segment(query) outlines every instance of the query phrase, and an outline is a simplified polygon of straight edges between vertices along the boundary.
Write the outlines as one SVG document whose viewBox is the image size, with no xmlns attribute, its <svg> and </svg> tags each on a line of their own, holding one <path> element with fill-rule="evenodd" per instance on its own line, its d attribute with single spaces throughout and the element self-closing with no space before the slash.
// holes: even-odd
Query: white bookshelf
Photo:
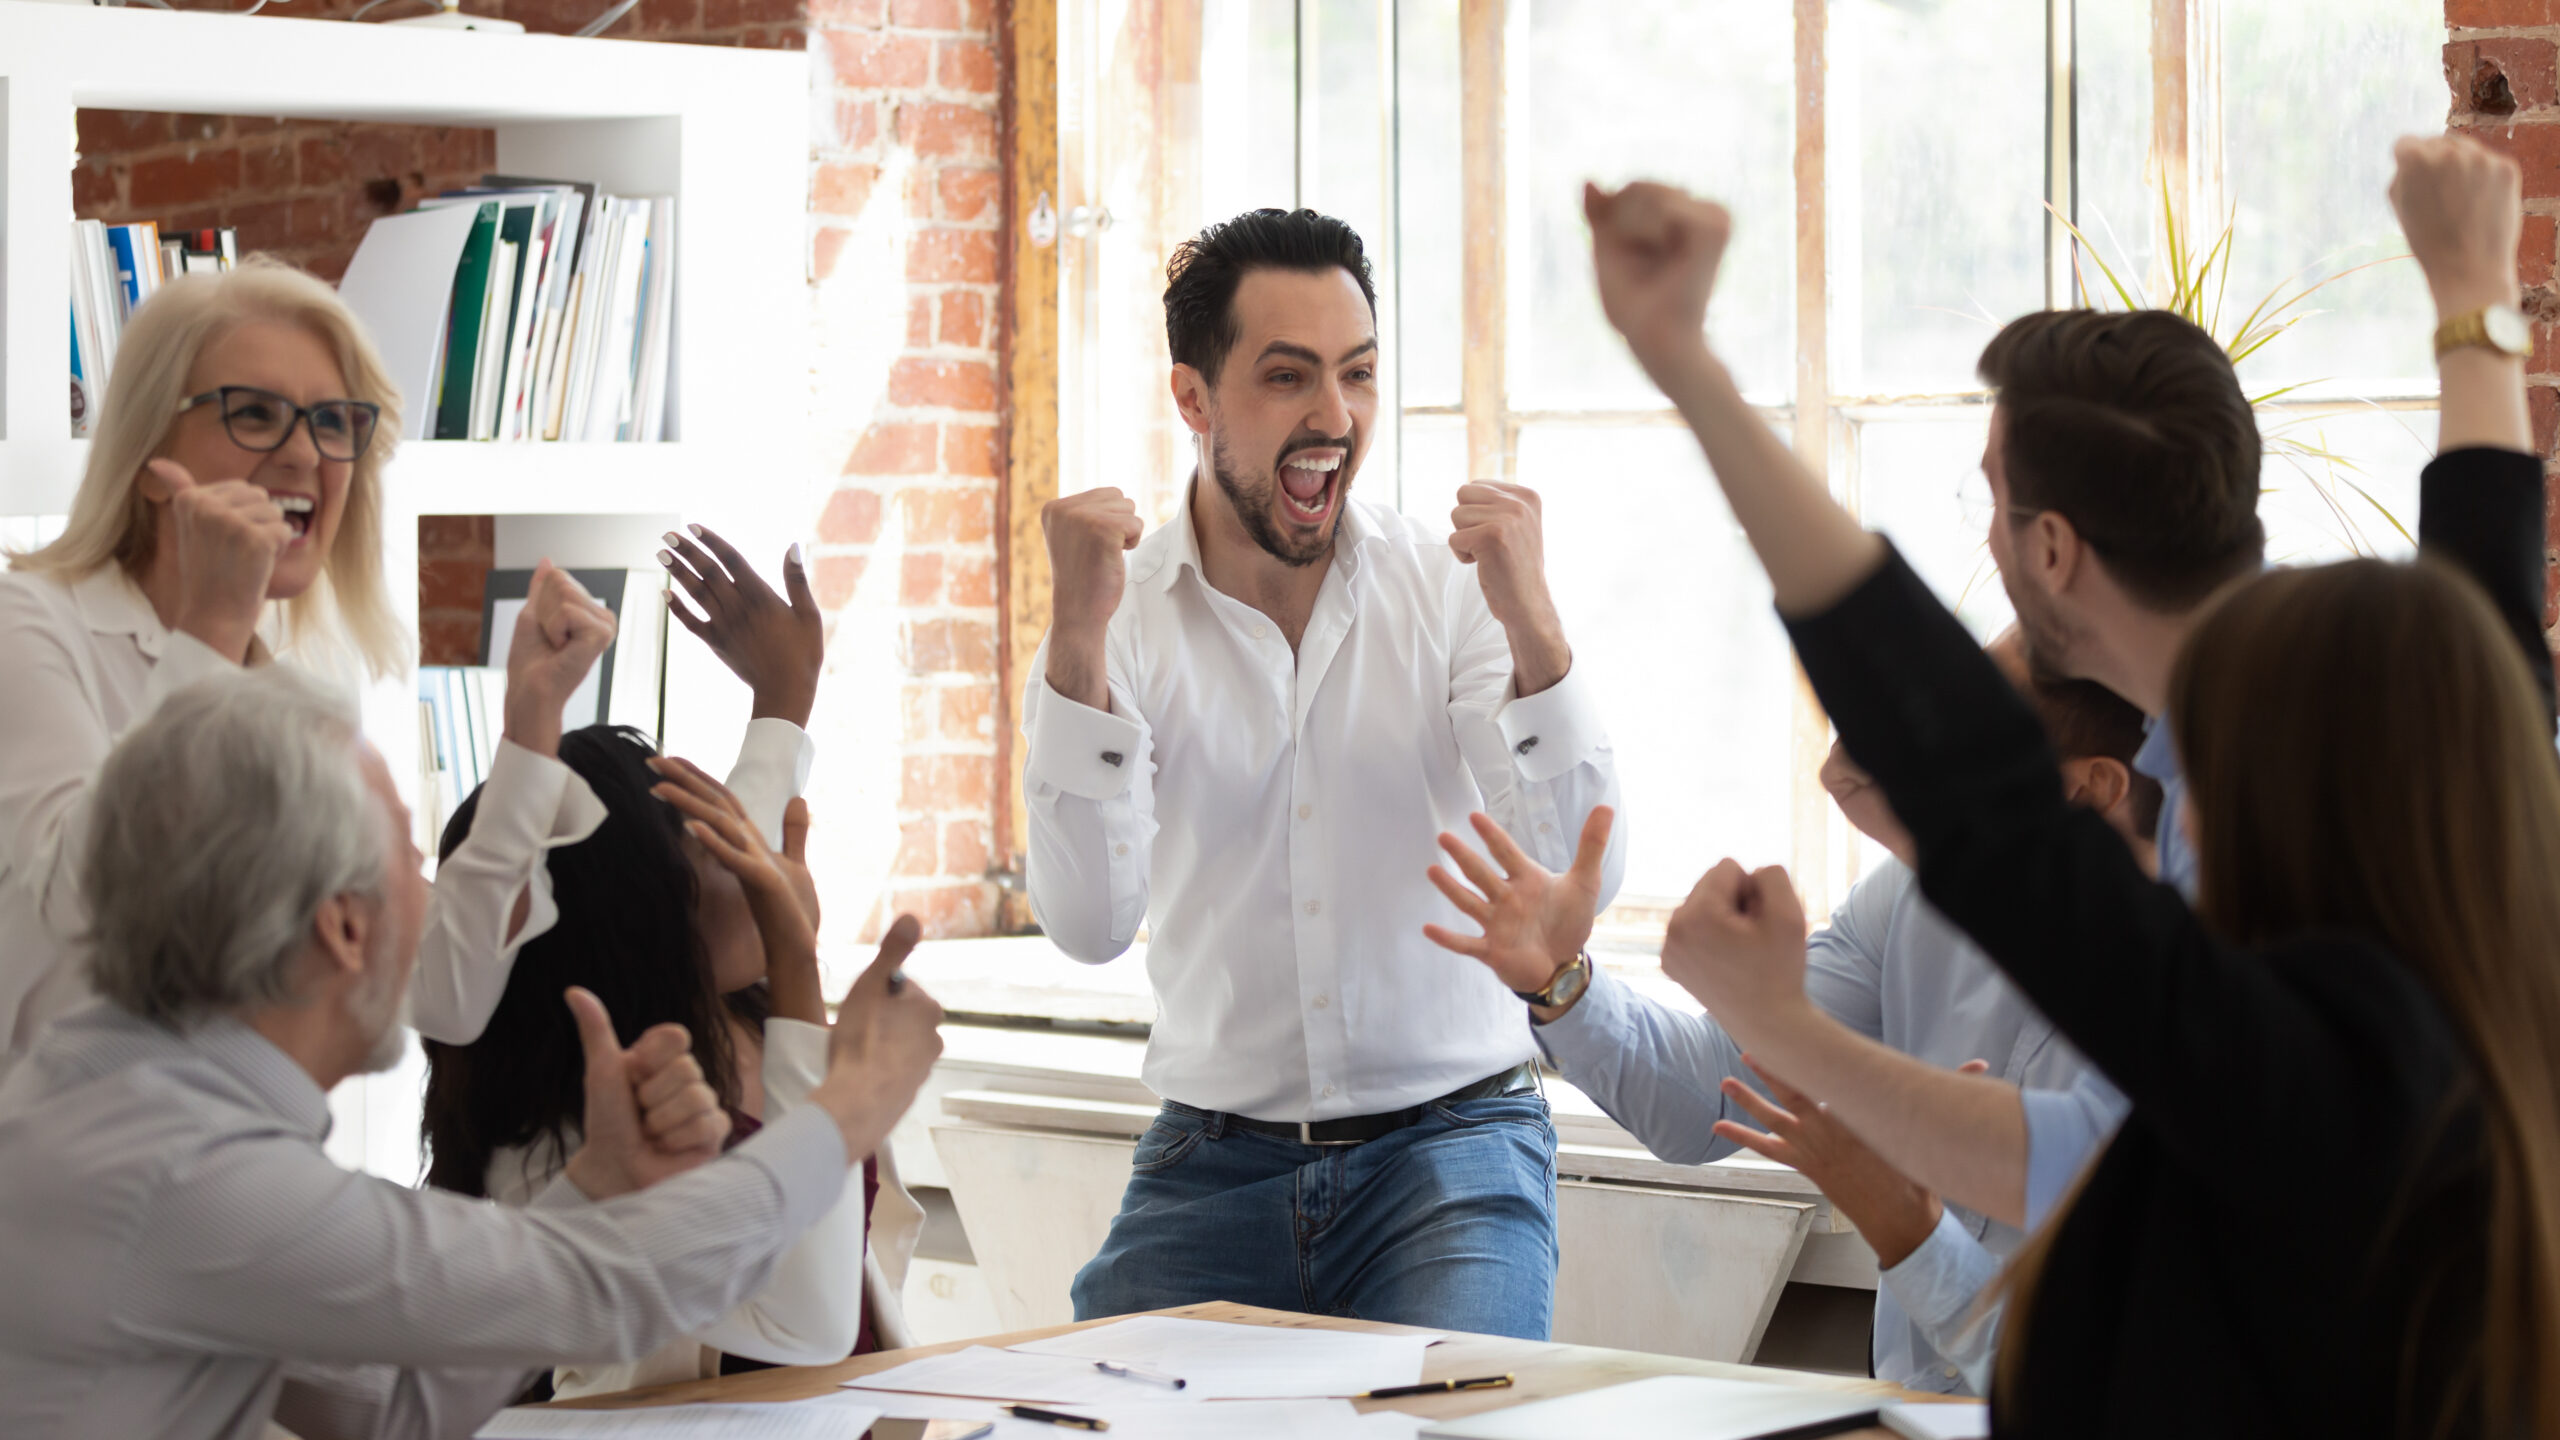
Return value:
<svg viewBox="0 0 2560 1440">
<path fill-rule="evenodd" d="M 622 194 L 673 194 L 679 199 L 669 441 L 653 444 L 405 443 L 387 476 L 385 527 L 391 590 L 415 627 L 417 518 L 424 514 L 679 516 L 717 526 L 767 565 L 806 523 L 808 327 L 804 272 L 807 109 L 807 57 L 796 52 L 445 31 L 338 22 L 0 1 L 0 342 L 0 516 L 58 515 L 69 508 L 89 447 L 69 435 L 67 331 L 75 110 L 93 108 L 475 126 L 494 130 L 498 171 L 590 181 Z M 669 736 L 709 758 L 745 719 L 745 695 L 697 645 L 671 646 Z M 414 687 L 390 684 L 368 699 L 368 723 L 405 782 L 414 772 Z"/>
</svg>

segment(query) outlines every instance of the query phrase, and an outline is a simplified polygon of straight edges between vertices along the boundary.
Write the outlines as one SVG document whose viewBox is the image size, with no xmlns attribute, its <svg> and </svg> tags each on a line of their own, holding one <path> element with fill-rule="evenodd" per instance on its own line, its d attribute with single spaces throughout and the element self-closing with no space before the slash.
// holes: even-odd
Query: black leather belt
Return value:
<svg viewBox="0 0 2560 1440">
<path fill-rule="evenodd" d="M 1177 1106 L 1216 1119 L 1226 1128 L 1243 1130 L 1312 1145 L 1355 1145 L 1381 1138 L 1422 1119 L 1431 1106 L 1489 1098 L 1537 1087 L 1537 1062 L 1527 1061 L 1500 1074 L 1469 1084 L 1428 1102 L 1396 1111 L 1318 1121 L 1284 1122 L 1263 1120 L 1231 1113 L 1200 1111 L 1195 1107 Z"/>
</svg>

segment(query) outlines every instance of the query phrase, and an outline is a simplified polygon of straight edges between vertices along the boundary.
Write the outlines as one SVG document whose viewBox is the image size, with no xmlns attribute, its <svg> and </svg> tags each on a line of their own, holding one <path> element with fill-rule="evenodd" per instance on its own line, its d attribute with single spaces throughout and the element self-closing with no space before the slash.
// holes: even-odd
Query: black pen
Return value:
<svg viewBox="0 0 2560 1440">
<path fill-rule="evenodd" d="M 1110 1427 L 1107 1421 L 1097 1418 L 1074 1415 L 1042 1409 L 1024 1404 L 1007 1404 L 1000 1407 L 1016 1418 L 1087 1431 L 1107 1431 Z"/>
<path fill-rule="evenodd" d="M 1514 1382 L 1514 1376 L 1508 1373 L 1496 1376 L 1446 1380 L 1382 1388 L 1349 1397 L 1354 1400 L 1399 1398 L 1423 1395 L 1510 1387 Z"/>
</svg>

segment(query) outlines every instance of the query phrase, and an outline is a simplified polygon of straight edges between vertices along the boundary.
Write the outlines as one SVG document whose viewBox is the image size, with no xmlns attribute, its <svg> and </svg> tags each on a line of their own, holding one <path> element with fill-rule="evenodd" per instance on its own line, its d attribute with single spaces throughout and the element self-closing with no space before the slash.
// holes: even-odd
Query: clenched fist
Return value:
<svg viewBox="0 0 2560 1440">
<path fill-rule="evenodd" d="M 1586 184 L 1585 212 L 1593 233 L 1595 270 L 1605 315 L 1627 340 L 1640 363 L 1660 384 L 1666 370 L 1704 346 L 1704 316 L 1733 223 L 1723 207 L 1658 183 L 1635 182 L 1613 194 Z"/>
<path fill-rule="evenodd" d="M 1668 922 L 1661 959 L 1663 972 L 1706 1006 L 1723 1026 L 1748 1048 L 1765 1025 L 1792 1009 L 1805 1008 L 1806 925 L 1801 903 L 1784 868 L 1773 866 L 1749 873 L 1728 858 L 1705 874 Z"/>
<path fill-rule="evenodd" d="M 1104 631 L 1122 596 L 1126 581 L 1125 552 L 1136 546 L 1144 531 L 1133 500 L 1116 489 L 1101 488 L 1055 499 L 1043 507 L 1042 524 L 1052 569 L 1052 618 L 1047 683 L 1061 695 L 1099 710 L 1109 708 L 1103 653 Z"/>
<path fill-rule="evenodd" d="M 296 534 L 267 490 L 242 479 L 203 483 L 174 460 L 154 459 L 146 467 L 153 482 L 143 486 L 146 498 L 167 501 L 162 543 L 174 546 L 181 583 L 174 627 L 236 662 L 244 660 L 261 614 L 278 558 Z"/>
<path fill-rule="evenodd" d="M 617 633 L 613 613 L 547 559 L 538 563 L 525 606 L 515 622 L 506 663 L 508 682 L 504 719 L 504 737 L 534 754 L 557 755 L 566 704 Z"/>
<path fill-rule="evenodd" d="M 2394 146 L 2397 171 L 2388 193 L 2407 239 L 2442 313 L 2451 316 L 2485 305 L 2517 303 L 2517 252 L 2521 223 L 2520 173 L 2515 161 L 2467 138 L 2446 135 L 2403 138 Z"/>
</svg>

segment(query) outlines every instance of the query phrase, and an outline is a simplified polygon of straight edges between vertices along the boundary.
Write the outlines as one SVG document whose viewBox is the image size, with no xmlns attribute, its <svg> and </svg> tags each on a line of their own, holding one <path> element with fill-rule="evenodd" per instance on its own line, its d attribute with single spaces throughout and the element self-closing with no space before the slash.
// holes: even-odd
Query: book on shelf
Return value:
<svg viewBox="0 0 2560 1440">
<path fill-rule="evenodd" d="M 410 438 L 500 441 L 656 441 L 667 435 L 671 413 L 675 209 L 672 197 L 622 197 L 583 183 L 492 174 L 480 184 L 422 200 L 417 210 L 373 222 L 340 290 L 384 344 L 403 387 Z M 436 332 L 431 367 L 415 362 L 430 324 Z M 473 215 L 469 235 L 454 249 L 458 211 Z M 425 308 L 440 294 L 443 308 L 430 321 Z"/>
<path fill-rule="evenodd" d="M 176 275 L 233 268 L 237 254 L 236 232 L 229 229 L 196 231 L 179 238 L 164 237 L 155 222 L 110 225 L 94 220 L 74 220 L 71 241 L 71 349 L 73 434 L 86 436 L 109 383 L 122 331 L 136 311 Z"/>
</svg>

